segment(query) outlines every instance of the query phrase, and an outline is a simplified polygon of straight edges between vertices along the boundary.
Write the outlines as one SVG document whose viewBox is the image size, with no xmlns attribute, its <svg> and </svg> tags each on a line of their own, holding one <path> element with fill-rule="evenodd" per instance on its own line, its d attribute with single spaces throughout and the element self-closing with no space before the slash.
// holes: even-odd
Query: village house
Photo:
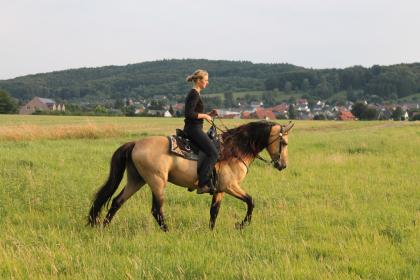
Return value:
<svg viewBox="0 0 420 280">
<path fill-rule="evenodd" d="M 183 115 L 184 111 L 185 104 L 183 103 L 177 103 L 173 105 L 172 106 L 173 109 L 176 117 L 177 115 L 178 117 Z"/>
<path fill-rule="evenodd" d="M 323 102 L 320 100 L 318 100 L 314 105 L 312 109 L 312 112 L 315 114 L 319 114 L 323 112 L 325 104 L 325 102 Z"/>
<path fill-rule="evenodd" d="M 305 113 L 309 113 L 310 111 L 309 107 L 308 106 L 308 101 L 305 99 L 299 99 L 298 101 L 297 99 L 295 110 L 299 112 Z"/>
<path fill-rule="evenodd" d="M 60 111 L 64 112 L 65 110 L 65 105 L 63 104 L 57 104 L 54 100 L 46 98 L 34 97 L 33 99 L 24 105 L 19 109 L 19 114 L 32 114 L 37 111 Z"/>
<path fill-rule="evenodd" d="M 267 110 L 271 110 L 273 112 L 277 119 L 286 119 L 288 115 L 288 111 L 289 105 L 285 103 L 282 103 L 270 108 L 267 108 Z"/>
<path fill-rule="evenodd" d="M 254 109 L 261 107 L 264 105 L 263 102 L 259 101 L 252 101 L 250 105 L 251 108 Z"/>
<path fill-rule="evenodd" d="M 227 109 L 222 108 L 217 110 L 218 111 L 218 115 L 223 118 L 240 118 L 241 114 L 241 113 L 240 109 L 227 108 Z"/>
<path fill-rule="evenodd" d="M 270 120 L 275 120 L 276 118 L 276 117 L 272 111 L 268 109 L 260 108 L 256 108 L 255 112 L 251 114 L 251 118 L 261 119 Z"/>
</svg>

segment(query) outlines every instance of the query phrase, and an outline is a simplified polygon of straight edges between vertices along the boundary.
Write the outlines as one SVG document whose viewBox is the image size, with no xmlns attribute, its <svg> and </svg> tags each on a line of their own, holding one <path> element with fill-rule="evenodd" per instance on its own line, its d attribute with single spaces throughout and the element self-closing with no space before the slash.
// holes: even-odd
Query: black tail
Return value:
<svg viewBox="0 0 420 280">
<path fill-rule="evenodd" d="M 133 149 L 135 145 L 135 142 L 130 142 L 123 145 L 116 150 L 113 155 L 111 161 L 110 171 L 108 179 L 104 184 L 97 192 L 93 201 L 91 208 L 89 212 L 88 220 L 88 224 L 92 226 L 96 225 L 98 222 L 98 216 L 104 204 L 109 202 L 112 196 L 117 189 L 123 177 L 124 172 L 126 168 L 126 164 L 132 160 L 131 155 Z"/>
</svg>

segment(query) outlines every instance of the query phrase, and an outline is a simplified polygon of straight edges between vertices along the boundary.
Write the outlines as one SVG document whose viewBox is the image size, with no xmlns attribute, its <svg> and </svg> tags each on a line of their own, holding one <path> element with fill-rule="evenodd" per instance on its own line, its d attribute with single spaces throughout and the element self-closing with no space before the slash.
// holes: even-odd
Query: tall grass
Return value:
<svg viewBox="0 0 420 280">
<path fill-rule="evenodd" d="M 93 193 L 106 179 L 111 155 L 120 144 L 147 134 L 170 134 L 175 127 L 182 127 L 182 120 L 142 118 L 94 118 L 88 121 L 98 128 L 109 126 L 116 133 L 100 134 L 96 137 L 59 137 L 41 136 L 0 141 L 0 279 L 34 279 L 248 279 L 417 279 L 420 274 L 420 199 L 418 166 L 420 166 L 420 126 L 414 123 L 386 122 L 297 122 L 289 138 L 289 164 L 286 170 L 279 172 L 258 161 L 254 162 L 242 187 L 254 197 L 256 204 L 252 224 L 240 232 L 233 225 L 244 217 L 246 209 L 245 204 L 227 195 L 223 200 L 215 231 L 208 231 L 208 220 L 211 197 L 188 192 L 184 189 L 169 185 L 166 191 L 165 211 L 170 233 L 161 232 L 150 213 L 151 196 L 147 186 L 130 199 L 117 214 L 112 224 L 106 229 L 85 227 L 87 213 Z M 52 127 L 86 127 L 86 120 L 82 118 L 69 119 L 57 117 L 26 119 L 5 120 L 0 115 L 0 128 L 24 125 L 45 129 Z M 239 121 L 224 121 L 229 126 L 236 126 Z"/>
</svg>

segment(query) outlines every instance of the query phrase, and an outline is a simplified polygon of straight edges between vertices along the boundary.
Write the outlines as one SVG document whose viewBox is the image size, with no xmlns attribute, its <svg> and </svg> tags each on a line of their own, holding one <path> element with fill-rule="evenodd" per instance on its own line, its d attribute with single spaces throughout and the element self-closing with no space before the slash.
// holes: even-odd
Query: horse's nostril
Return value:
<svg viewBox="0 0 420 280">
<path fill-rule="evenodd" d="M 286 168 L 287 167 L 283 165 L 279 165 L 278 168 L 279 172 L 280 171 Z"/>
</svg>

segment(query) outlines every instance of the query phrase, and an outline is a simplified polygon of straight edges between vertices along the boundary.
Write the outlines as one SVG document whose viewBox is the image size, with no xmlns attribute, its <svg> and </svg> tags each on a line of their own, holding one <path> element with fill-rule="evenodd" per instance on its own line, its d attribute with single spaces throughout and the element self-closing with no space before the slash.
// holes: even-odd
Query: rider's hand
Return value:
<svg viewBox="0 0 420 280">
<path fill-rule="evenodd" d="M 208 114 L 203 114 L 205 119 L 210 122 L 212 121 L 212 117 Z"/>
<path fill-rule="evenodd" d="M 218 113 L 216 109 L 213 109 L 212 111 L 207 114 L 211 116 L 213 117 L 218 116 Z"/>
</svg>

